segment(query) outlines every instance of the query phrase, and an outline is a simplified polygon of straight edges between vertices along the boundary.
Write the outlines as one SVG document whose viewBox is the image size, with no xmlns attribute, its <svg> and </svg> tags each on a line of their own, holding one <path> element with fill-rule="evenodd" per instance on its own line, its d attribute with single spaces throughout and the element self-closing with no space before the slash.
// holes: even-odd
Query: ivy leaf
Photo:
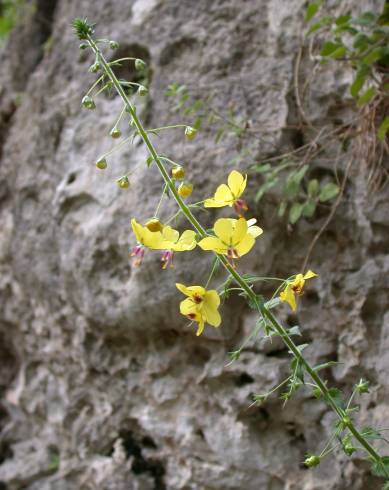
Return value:
<svg viewBox="0 0 389 490">
<path fill-rule="evenodd" d="M 380 125 L 377 132 L 378 138 L 382 141 L 384 141 L 386 136 L 386 134 L 389 129 L 389 116 L 386 116 L 382 123 Z"/>
<path fill-rule="evenodd" d="M 291 224 L 295 224 L 298 221 L 302 214 L 303 208 L 303 204 L 301 204 L 297 202 L 294 202 L 292 206 L 289 213 L 289 221 Z"/>
<path fill-rule="evenodd" d="M 339 193 L 340 189 L 338 185 L 334 183 L 330 183 L 326 184 L 321 188 L 319 196 L 319 201 L 324 202 L 328 201 L 332 199 Z"/>
</svg>

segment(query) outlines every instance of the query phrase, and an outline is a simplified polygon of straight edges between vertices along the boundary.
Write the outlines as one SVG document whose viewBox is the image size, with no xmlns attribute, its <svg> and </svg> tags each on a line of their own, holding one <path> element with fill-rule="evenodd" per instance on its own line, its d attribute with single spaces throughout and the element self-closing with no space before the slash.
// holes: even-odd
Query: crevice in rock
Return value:
<svg viewBox="0 0 389 490">
<path fill-rule="evenodd" d="M 155 458 L 148 458 L 143 455 L 142 446 L 147 449 L 156 449 L 157 447 L 155 443 L 151 437 L 145 435 L 139 442 L 136 438 L 134 434 L 131 430 L 124 430 L 119 432 L 119 435 L 122 440 L 123 447 L 126 453 L 127 457 L 133 459 L 131 470 L 136 475 L 147 473 L 154 479 L 154 490 L 166 490 L 166 486 L 164 482 L 165 468 L 162 462 Z"/>
</svg>

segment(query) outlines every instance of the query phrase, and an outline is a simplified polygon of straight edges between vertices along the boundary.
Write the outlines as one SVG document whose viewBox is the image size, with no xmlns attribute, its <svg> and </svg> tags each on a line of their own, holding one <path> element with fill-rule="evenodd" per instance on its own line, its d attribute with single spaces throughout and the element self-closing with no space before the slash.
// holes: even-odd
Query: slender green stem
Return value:
<svg viewBox="0 0 389 490">
<path fill-rule="evenodd" d="M 166 189 L 166 184 L 164 188 L 160 198 L 158 204 L 154 213 L 154 217 L 158 218 L 159 209 L 160 209 L 162 202 L 164 198 Z"/>
<path fill-rule="evenodd" d="M 338 406 L 327 387 L 318 374 L 310 365 L 302 355 L 285 329 L 276 319 L 271 312 L 258 297 L 252 288 L 238 272 L 237 272 L 224 255 L 215 254 L 219 260 L 235 281 L 246 294 L 249 300 L 256 305 L 258 310 L 270 323 L 274 329 L 280 336 L 293 355 L 301 364 L 316 384 L 322 393 L 324 398 L 338 416 L 343 423 L 377 464 L 381 465 L 388 477 L 389 477 L 380 456 L 356 428 L 351 420 L 342 408 Z M 165 168 L 144 127 L 139 119 L 135 110 L 128 97 L 116 76 L 93 39 L 88 34 L 88 40 L 91 46 L 107 75 L 111 80 L 131 116 L 136 127 L 151 156 L 155 162 L 162 177 L 173 197 L 190 223 L 201 238 L 208 236 L 205 230 L 179 195 L 173 181 L 170 177 Z"/>
<path fill-rule="evenodd" d="M 104 73 L 102 76 L 100 76 L 90 88 L 86 94 L 86 96 L 90 95 L 91 93 L 98 84 L 104 79 L 105 75 Z M 99 91 L 96 95 L 97 95 L 101 92 Z"/>
<path fill-rule="evenodd" d="M 162 130 L 178 128 L 182 128 L 182 127 L 186 128 L 188 126 L 184 124 L 175 124 L 177 125 L 172 125 L 155 128 L 149 129 L 146 131 L 151 132 L 157 132 Z"/>
<path fill-rule="evenodd" d="M 208 286 L 217 268 L 219 261 L 218 262 L 218 257 L 215 257 L 210 274 L 206 283 L 205 288 L 205 290 Z"/>
</svg>

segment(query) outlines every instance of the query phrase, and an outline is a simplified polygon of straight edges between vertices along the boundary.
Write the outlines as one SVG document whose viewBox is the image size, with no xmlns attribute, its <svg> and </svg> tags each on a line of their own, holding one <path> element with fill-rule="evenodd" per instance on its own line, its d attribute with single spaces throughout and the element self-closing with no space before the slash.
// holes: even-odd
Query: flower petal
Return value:
<svg viewBox="0 0 389 490">
<path fill-rule="evenodd" d="M 285 301 L 288 302 L 291 307 L 293 311 L 295 311 L 297 306 L 295 296 L 292 289 L 291 289 L 290 285 L 287 285 L 286 289 L 280 293 L 280 297 L 281 301 Z"/>
<path fill-rule="evenodd" d="M 247 235 L 247 223 L 245 219 L 241 218 L 236 221 L 233 233 L 231 242 L 234 247 Z"/>
<path fill-rule="evenodd" d="M 204 203 L 204 207 L 224 207 L 222 206 L 232 205 L 234 198 L 229 187 L 225 184 L 221 184 L 217 189 L 213 198 L 206 199 Z"/>
<path fill-rule="evenodd" d="M 185 230 L 180 237 L 177 242 L 177 243 L 172 245 L 172 250 L 177 251 L 188 251 L 194 249 L 196 246 L 196 242 L 195 238 L 196 234 L 195 231 L 189 230 Z"/>
<path fill-rule="evenodd" d="M 194 314 L 199 313 L 198 309 L 196 305 L 192 300 L 191 298 L 186 298 L 186 299 L 180 302 L 180 313 L 186 316 L 190 314 Z"/>
<path fill-rule="evenodd" d="M 178 241 L 179 237 L 179 232 L 171 227 L 169 226 L 164 226 L 162 233 L 163 238 L 167 241 L 175 243 Z"/>
<path fill-rule="evenodd" d="M 248 253 L 254 245 L 255 241 L 254 237 L 247 233 L 243 239 L 236 245 L 235 244 L 234 248 L 237 252 L 239 256 L 242 256 Z"/>
<path fill-rule="evenodd" d="M 306 274 L 304 276 L 305 281 L 307 279 L 309 279 L 314 277 L 318 277 L 318 275 L 312 271 L 310 270 L 308 270 Z"/>
<path fill-rule="evenodd" d="M 199 320 L 198 331 L 197 329 L 196 336 L 202 335 L 200 334 L 203 332 L 204 328 L 204 320 L 202 316 L 200 316 Z"/>
<path fill-rule="evenodd" d="M 216 221 L 214 225 L 214 231 L 217 236 L 225 245 L 230 246 L 232 238 L 234 231 L 234 220 L 226 218 L 221 218 Z"/>
<path fill-rule="evenodd" d="M 255 238 L 256 238 L 262 234 L 263 233 L 263 229 L 258 226 L 254 225 L 250 225 L 252 226 L 249 226 L 247 231 L 249 234 Z"/>
<path fill-rule="evenodd" d="M 239 172 L 234 170 L 229 174 L 228 179 L 228 185 L 234 198 L 234 200 L 240 197 L 244 191 L 246 186 L 247 178 L 247 174 L 244 178 L 243 175 Z"/>
<path fill-rule="evenodd" d="M 204 250 L 207 251 L 214 251 L 217 253 L 223 254 L 227 254 L 228 246 L 223 243 L 219 238 L 213 237 L 206 237 L 198 242 L 198 246 Z"/>
</svg>

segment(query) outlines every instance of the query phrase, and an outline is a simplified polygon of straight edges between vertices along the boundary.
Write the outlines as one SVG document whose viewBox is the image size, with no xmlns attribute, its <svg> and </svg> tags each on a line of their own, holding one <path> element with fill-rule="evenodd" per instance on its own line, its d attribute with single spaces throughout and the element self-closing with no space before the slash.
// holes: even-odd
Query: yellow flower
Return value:
<svg viewBox="0 0 389 490">
<path fill-rule="evenodd" d="M 164 226 L 162 230 L 163 244 L 162 248 L 178 252 L 181 251 L 189 251 L 195 248 L 196 244 L 195 238 L 196 234 L 194 230 L 186 230 L 180 235 L 178 231 L 174 229 L 169 226 Z"/>
<path fill-rule="evenodd" d="M 198 244 L 203 250 L 211 250 L 217 253 L 225 255 L 230 259 L 238 258 L 249 252 L 255 243 L 255 238 L 263 232 L 259 227 L 255 226 L 253 220 L 247 221 L 243 218 L 236 219 L 222 218 L 216 221 L 213 229 L 216 237 L 207 237 L 201 240 Z"/>
<path fill-rule="evenodd" d="M 185 176 L 185 169 L 181 166 L 174 166 L 171 171 L 173 179 L 182 180 Z"/>
<path fill-rule="evenodd" d="M 256 225 L 254 224 L 258 221 L 254 218 L 247 220 L 248 230 L 247 230 L 249 234 L 251 234 L 255 239 L 263 233 L 263 229 Z"/>
<path fill-rule="evenodd" d="M 216 207 L 233 206 L 239 215 L 248 209 L 245 200 L 239 199 L 245 190 L 247 179 L 247 175 L 244 176 L 237 171 L 233 170 L 228 177 L 228 185 L 222 184 L 218 187 L 213 198 L 206 199 L 203 206 L 207 208 Z"/>
<path fill-rule="evenodd" d="M 136 237 L 137 241 L 141 244 L 151 249 L 160 250 L 166 248 L 163 246 L 164 240 L 161 231 L 152 231 L 146 226 L 141 225 L 133 218 L 131 221 L 131 225 Z"/>
<path fill-rule="evenodd" d="M 284 290 L 280 293 L 280 297 L 281 301 L 285 301 L 289 303 L 289 304 L 294 312 L 297 306 L 296 301 L 296 295 L 298 296 L 302 294 L 304 286 L 306 280 L 317 276 L 317 274 L 310 270 L 304 275 L 302 274 L 297 274 L 293 280 L 288 282 Z"/>
<path fill-rule="evenodd" d="M 187 286 L 176 282 L 176 286 L 184 295 L 189 296 L 180 303 L 180 313 L 199 324 L 196 334 L 198 337 L 204 329 L 205 323 L 207 323 L 215 327 L 220 327 L 221 319 L 218 309 L 220 302 L 220 298 L 216 290 L 207 290 L 200 286 Z"/>
</svg>

